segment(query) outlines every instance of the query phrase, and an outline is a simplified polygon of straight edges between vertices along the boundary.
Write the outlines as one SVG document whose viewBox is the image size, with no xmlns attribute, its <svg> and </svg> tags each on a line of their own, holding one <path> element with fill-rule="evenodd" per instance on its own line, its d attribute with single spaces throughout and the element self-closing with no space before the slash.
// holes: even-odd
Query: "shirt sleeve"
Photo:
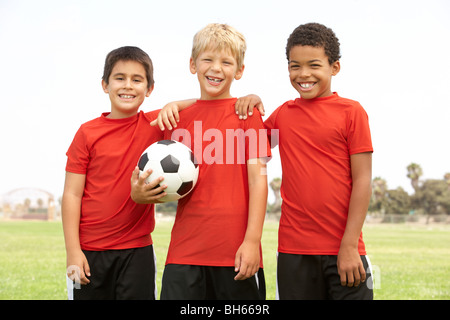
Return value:
<svg viewBox="0 0 450 320">
<path fill-rule="evenodd" d="M 271 157 L 271 151 L 267 131 L 264 126 L 261 116 L 258 110 L 253 110 L 255 111 L 253 115 L 245 120 L 246 127 L 245 131 L 246 133 L 247 145 L 246 160 L 259 158 L 263 158 L 268 161 Z"/>
<path fill-rule="evenodd" d="M 86 174 L 87 168 L 89 161 L 89 149 L 87 145 L 86 136 L 83 130 L 83 127 L 80 127 L 75 136 L 66 154 L 67 156 L 66 171 L 69 172 L 81 174 Z"/>
<path fill-rule="evenodd" d="M 350 155 L 366 152 L 373 152 L 373 149 L 369 124 L 368 116 L 366 112 L 361 105 L 357 104 L 352 111 L 349 118 L 348 123 L 348 136 L 347 141 Z"/>
<path fill-rule="evenodd" d="M 267 134 L 269 142 L 271 148 L 275 148 L 279 143 L 279 130 L 276 122 L 278 115 L 278 114 L 281 109 L 283 105 L 279 107 L 269 116 L 269 118 L 265 121 L 264 122 L 264 126 L 267 131 Z"/>
</svg>

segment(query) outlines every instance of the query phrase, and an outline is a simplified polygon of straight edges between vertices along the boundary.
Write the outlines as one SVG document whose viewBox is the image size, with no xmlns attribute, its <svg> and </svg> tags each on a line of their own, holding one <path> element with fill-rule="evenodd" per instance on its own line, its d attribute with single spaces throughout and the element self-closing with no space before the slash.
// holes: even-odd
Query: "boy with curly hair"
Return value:
<svg viewBox="0 0 450 320">
<path fill-rule="evenodd" d="M 280 299 L 373 299 L 373 294 L 370 275 L 370 265 L 361 233 L 371 194 L 372 144 L 367 114 L 358 102 L 341 97 L 331 90 L 331 80 L 340 70 L 340 58 L 339 41 L 332 30 L 318 23 L 311 23 L 298 26 L 288 38 L 286 50 L 291 85 L 300 93 L 300 98 L 285 103 L 276 109 L 265 122 L 266 129 L 279 129 L 279 148 L 283 174 L 281 192 L 283 199 L 279 230 L 277 281 L 277 294 Z"/>
</svg>

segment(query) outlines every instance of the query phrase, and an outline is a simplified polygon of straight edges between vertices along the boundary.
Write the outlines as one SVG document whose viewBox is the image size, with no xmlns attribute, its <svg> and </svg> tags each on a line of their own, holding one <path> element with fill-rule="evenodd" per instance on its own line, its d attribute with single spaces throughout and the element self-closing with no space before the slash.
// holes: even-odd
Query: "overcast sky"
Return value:
<svg viewBox="0 0 450 320">
<path fill-rule="evenodd" d="M 239 96 L 254 93 L 262 97 L 266 110 L 266 118 L 283 102 L 297 98 L 298 94 L 290 85 L 285 54 L 286 39 L 299 24 L 311 22 L 323 23 L 334 30 L 341 42 L 341 71 L 333 80 L 331 89 L 341 96 L 359 101 L 368 113 L 374 146 L 373 163 L 373 177 L 380 176 L 387 180 L 389 188 L 402 187 L 411 193 L 410 181 L 406 176 L 406 166 L 412 162 L 421 164 L 425 179 L 441 179 L 446 172 L 450 172 L 449 127 L 450 113 L 450 0 L 366 1 L 361 0 L 319 1 L 234 1 L 132 1 L 93 0 L 83 1 L 52 1 L 0 0 L 0 94 L 0 195 L 16 188 L 31 187 L 44 189 L 59 197 L 63 190 L 67 150 L 79 125 L 110 110 L 109 98 L 101 89 L 101 77 L 106 53 L 123 45 L 139 46 L 151 56 L 155 69 L 155 89 L 140 109 L 148 111 L 160 108 L 170 101 L 201 96 L 196 78 L 188 69 L 192 38 L 197 31 L 212 22 L 229 23 L 244 34 L 248 45 L 243 78 L 232 85 L 232 95 Z M 269 180 L 282 175 L 277 148 L 268 169 Z"/>
</svg>

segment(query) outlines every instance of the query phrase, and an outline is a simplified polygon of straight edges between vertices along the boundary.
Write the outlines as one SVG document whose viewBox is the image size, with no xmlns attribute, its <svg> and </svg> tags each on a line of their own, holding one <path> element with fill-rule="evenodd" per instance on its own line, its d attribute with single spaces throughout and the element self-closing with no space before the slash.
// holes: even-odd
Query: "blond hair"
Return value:
<svg viewBox="0 0 450 320">
<path fill-rule="evenodd" d="M 246 43 L 245 38 L 242 34 L 232 27 L 226 24 L 211 23 L 202 29 L 194 36 L 191 58 L 195 61 L 199 54 L 207 49 L 220 50 L 229 50 L 236 60 L 238 69 L 239 69 L 243 66 L 246 47 Z"/>
</svg>

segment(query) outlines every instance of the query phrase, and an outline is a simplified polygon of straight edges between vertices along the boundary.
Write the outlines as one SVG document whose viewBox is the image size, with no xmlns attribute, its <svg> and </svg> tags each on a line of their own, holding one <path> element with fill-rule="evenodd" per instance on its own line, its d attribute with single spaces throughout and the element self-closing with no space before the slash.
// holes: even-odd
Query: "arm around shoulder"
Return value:
<svg viewBox="0 0 450 320">
<path fill-rule="evenodd" d="M 180 119 L 179 116 L 179 112 L 185 109 L 195 103 L 197 99 L 186 99 L 188 100 L 183 100 L 169 103 L 164 106 L 159 113 L 157 119 L 153 120 L 149 125 L 153 126 L 159 125 L 158 126 L 162 132 L 165 128 L 166 127 L 170 130 L 177 127 L 177 123 Z"/>
</svg>

